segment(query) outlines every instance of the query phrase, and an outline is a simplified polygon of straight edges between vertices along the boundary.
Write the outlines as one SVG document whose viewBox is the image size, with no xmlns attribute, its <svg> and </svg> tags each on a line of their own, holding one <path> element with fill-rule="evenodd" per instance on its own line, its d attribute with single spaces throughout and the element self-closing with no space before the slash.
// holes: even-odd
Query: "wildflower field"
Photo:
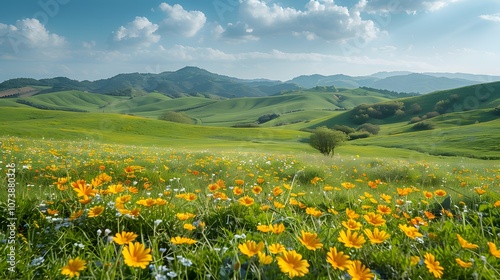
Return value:
<svg viewBox="0 0 500 280">
<path fill-rule="evenodd" d="M 366 158 L 362 155 L 325 157 L 313 154 L 282 154 L 228 151 L 193 151 L 168 148 L 113 145 L 93 142 L 29 140 L 18 138 L 1 138 L 1 166 L 2 188 L 0 196 L 1 249 L 4 257 L 0 265 L 2 279 L 64 279 L 78 277 L 82 279 L 286 279 L 290 278 L 317 279 L 500 279 L 500 165 L 498 161 L 470 161 L 463 159 L 410 161 L 387 158 Z"/>
</svg>

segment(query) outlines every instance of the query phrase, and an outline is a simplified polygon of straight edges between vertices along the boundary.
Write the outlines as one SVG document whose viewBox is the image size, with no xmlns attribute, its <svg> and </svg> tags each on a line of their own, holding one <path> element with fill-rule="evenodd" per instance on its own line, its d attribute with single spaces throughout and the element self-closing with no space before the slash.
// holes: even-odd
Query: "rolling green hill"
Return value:
<svg viewBox="0 0 500 280">
<path fill-rule="evenodd" d="M 3 121 L 0 125 L 1 136 L 20 137 L 39 139 L 49 139 L 74 141 L 89 140 L 110 143 L 116 143 L 132 145 L 154 145 L 184 148 L 191 147 L 203 148 L 220 146 L 243 150 L 252 149 L 254 143 L 264 147 L 270 147 L 279 150 L 293 150 L 312 149 L 303 143 L 308 137 L 307 133 L 292 130 L 255 128 L 232 128 L 210 127 L 181 124 L 127 115 L 100 113 L 65 112 L 30 108 L 13 108 L 7 107 L 0 110 L 0 117 Z"/>
<path fill-rule="evenodd" d="M 382 125 L 382 124 L 405 123 L 410 122 L 413 118 L 417 117 L 421 120 L 433 120 L 432 116 L 469 111 L 484 109 L 493 109 L 500 104 L 500 82 L 493 82 L 495 83 L 482 84 L 464 87 L 450 90 L 440 91 L 429 94 L 412 97 L 396 99 L 404 104 L 403 114 L 390 116 L 385 118 L 370 117 L 366 122 Z M 354 111 L 349 111 L 342 114 L 336 115 L 310 126 L 310 127 L 323 126 L 331 127 L 336 124 L 341 124 L 355 127 L 360 124 L 353 121 Z M 482 118 L 473 118 L 473 121 L 482 121 Z M 373 102 L 366 102 L 366 104 L 373 104 Z M 375 105 L 368 105 L 368 107 L 373 106 Z"/>
<path fill-rule="evenodd" d="M 25 97 L 10 97 L 0 98 L 0 117 L 3 121 L 0 126 L 1 136 L 10 136 L 67 140 L 92 140 L 115 143 L 139 145 L 162 145 L 180 147 L 220 147 L 246 149 L 257 147 L 284 151 L 288 150 L 315 151 L 307 145 L 309 134 L 301 131 L 324 125 L 331 127 L 337 123 L 355 128 L 360 124 L 353 122 L 353 116 L 360 107 L 381 110 L 380 104 L 400 104 L 401 112 L 380 117 L 371 117 L 366 121 L 379 125 L 381 129 L 379 135 L 351 141 L 339 150 L 351 153 L 372 149 L 374 154 L 385 149 L 400 149 L 395 154 L 406 153 L 410 158 L 413 154 L 421 156 L 425 153 L 440 156 L 461 156 L 484 159 L 500 159 L 500 123 L 499 116 L 493 113 L 493 109 L 500 105 L 500 82 L 442 91 L 414 97 L 397 98 L 391 93 L 386 94 L 363 88 L 349 90 L 332 87 L 317 87 L 309 90 L 291 91 L 272 96 L 217 99 L 198 97 L 171 98 L 158 92 L 133 97 L 125 96 L 112 96 L 75 90 L 54 92 Z M 169 111 L 180 112 L 197 121 L 197 125 L 188 125 L 156 120 L 158 116 Z M 416 131 L 412 120 L 417 117 L 433 124 L 434 130 Z M 258 124 L 259 128 L 230 128 L 243 125 Z M 62 112 L 71 110 L 84 112 Z"/>
<path fill-rule="evenodd" d="M 262 97 L 223 99 L 225 100 L 196 97 L 171 98 L 159 93 L 151 93 L 141 96 L 134 97 L 114 96 L 72 90 L 49 93 L 15 99 L 23 102 L 34 107 L 56 110 L 76 110 L 83 111 L 128 114 L 143 116 L 156 119 L 162 113 L 168 111 L 179 111 L 196 120 L 199 124 L 215 126 L 231 126 L 246 123 L 255 123 L 262 116 L 268 114 L 276 114 L 280 116 L 271 122 L 262 124 L 265 127 L 310 121 L 318 117 L 326 116 L 336 111 L 352 108 L 364 102 L 372 103 L 386 101 L 394 97 L 363 89 L 333 91 L 333 88 L 319 88 L 310 90 L 294 91 L 278 95 Z M 13 98 L 3 98 L 0 102 L 5 102 Z"/>
</svg>

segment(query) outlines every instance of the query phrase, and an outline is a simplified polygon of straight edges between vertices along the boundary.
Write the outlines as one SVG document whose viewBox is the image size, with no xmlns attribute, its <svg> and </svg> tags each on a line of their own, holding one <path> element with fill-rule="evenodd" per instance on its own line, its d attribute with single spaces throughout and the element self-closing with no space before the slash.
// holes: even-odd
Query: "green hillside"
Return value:
<svg viewBox="0 0 500 280">
<path fill-rule="evenodd" d="M 430 120 L 436 116 L 475 110 L 482 109 L 493 109 L 500 104 L 500 82 L 482 84 L 438 92 L 412 97 L 396 99 L 404 104 L 403 114 L 395 115 L 384 118 L 378 118 L 370 117 L 367 122 L 378 124 L 389 124 L 409 122 L 417 116 L 421 120 Z M 349 111 L 324 120 L 311 126 L 326 126 L 330 127 L 336 124 L 342 124 L 355 127 L 361 124 L 353 121 L 354 111 Z M 373 104 L 373 102 L 363 102 L 367 104 Z M 473 120 L 481 121 L 481 117 Z"/>
<path fill-rule="evenodd" d="M 285 151 L 289 150 L 315 152 L 308 144 L 309 134 L 301 131 L 320 126 L 346 125 L 355 128 L 359 126 L 352 118 L 360 108 L 382 110 L 381 104 L 399 104 L 401 110 L 396 114 L 390 112 L 383 117 L 370 117 L 367 121 L 380 126 L 380 133 L 365 139 L 354 140 L 339 148 L 340 152 L 355 154 L 362 151 L 374 154 L 383 154 L 384 149 L 399 149 L 393 154 L 420 155 L 425 153 L 440 156 L 461 156 L 484 159 L 500 159 L 500 125 L 498 115 L 493 112 L 495 107 L 500 105 L 500 82 L 467 87 L 408 98 L 400 98 L 364 89 L 337 89 L 333 87 L 318 87 L 308 90 L 293 91 L 271 96 L 216 99 L 197 97 L 172 98 L 157 92 L 134 97 L 105 95 L 74 90 L 48 93 L 25 97 L 10 97 L 0 98 L 1 118 L 6 121 L 0 125 L 1 136 L 10 136 L 67 140 L 93 140 L 120 144 L 173 146 L 178 147 L 221 147 L 242 149 L 265 148 Z M 169 111 L 181 112 L 196 121 L 197 125 L 188 125 L 156 120 L 158 116 Z M 432 130 L 417 131 L 414 127 L 416 117 L 433 126 Z M 231 126 L 251 126 L 259 128 L 231 128 Z M 63 112 L 75 110 L 86 112 Z"/>
<path fill-rule="evenodd" d="M 153 145 L 180 147 L 196 147 L 200 148 L 221 146 L 244 150 L 253 148 L 253 144 L 265 147 L 270 147 L 277 150 L 294 150 L 311 149 L 303 143 L 309 137 L 307 133 L 291 130 L 276 129 L 207 127 L 181 124 L 133 116 L 116 114 L 67 112 L 47 110 L 42 110 L 31 108 L 12 108 L 7 107 L 0 109 L 0 119 L 7 120 L 0 123 L 1 136 L 9 136 L 39 139 L 72 140 L 76 141 L 85 140 L 133 145 Z"/>
<path fill-rule="evenodd" d="M 17 98 L 5 98 L 1 100 L 21 100 L 26 104 L 38 108 L 57 110 L 77 110 L 81 111 L 129 114 L 147 117 L 156 119 L 162 113 L 168 111 L 180 111 L 192 118 L 197 120 L 198 124 L 214 126 L 232 126 L 247 123 L 255 123 L 259 117 L 268 114 L 276 114 L 280 116 L 271 122 L 262 124 L 265 127 L 311 121 L 319 117 L 327 116 L 337 110 L 349 109 L 365 102 L 373 103 L 387 101 L 390 97 L 383 94 L 362 89 L 333 91 L 329 91 L 324 87 L 316 90 L 296 91 L 274 96 L 233 98 L 223 100 L 198 97 L 183 97 L 173 99 L 160 93 L 150 93 L 142 96 L 132 97 L 106 95 L 73 90 L 41 94 L 29 97 Z"/>
</svg>

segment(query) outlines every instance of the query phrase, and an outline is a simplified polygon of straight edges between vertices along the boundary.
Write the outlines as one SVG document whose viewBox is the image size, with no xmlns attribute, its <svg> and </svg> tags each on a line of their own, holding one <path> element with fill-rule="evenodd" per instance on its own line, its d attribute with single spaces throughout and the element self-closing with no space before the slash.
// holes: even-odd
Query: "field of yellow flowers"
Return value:
<svg viewBox="0 0 500 280">
<path fill-rule="evenodd" d="M 2 137 L 1 173 L 2 181 L 0 209 L 2 263 L 0 267 L 3 279 L 198 279 L 410 279 L 500 279 L 500 166 L 498 162 L 470 163 L 456 158 L 454 162 L 410 161 L 345 156 L 330 158 L 320 156 L 204 151 L 188 151 L 165 148 L 111 145 L 88 142 L 55 142 Z"/>
</svg>

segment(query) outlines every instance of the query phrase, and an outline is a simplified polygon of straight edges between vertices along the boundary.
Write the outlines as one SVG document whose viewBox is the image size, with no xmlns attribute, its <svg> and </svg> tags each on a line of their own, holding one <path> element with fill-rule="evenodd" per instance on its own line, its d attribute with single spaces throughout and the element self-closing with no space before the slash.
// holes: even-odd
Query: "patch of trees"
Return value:
<svg viewBox="0 0 500 280">
<path fill-rule="evenodd" d="M 259 117 L 257 121 L 260 124 L 267 122 L 271 120 L 279 117 L 281 115 L 279 114 L 274 113 L 270 114 L 267 114 Z"/>
<path fill-rule="evenodd" d="M 379 133 L 380 129 L 380 127 L 381 126 L 368 123 L 365 123 L 360 126 L 356 129 L 350 127 L 345 125 L 335 125 L 331 128 L 333 129 L 342 132 L 348 136 L 348 140 L 352 140 L 371 137 L 369 136 L 374 135 L 375 135 Z"/>
<path fill-rule="evenodd" d="M 231 127 L 238 128 L 256 128 L 260 126 L 256 123 L 238 123 L 240 124 L 236 124 Z"/>
<path fill-rule="evenodd" d="M 380 103 L 370 105 L 366 104 L 362 104 L 355 107 L 352 111 L 352 121 L 358 124 L 362 124 L 366 122 L 371 118 L 380 119 L 386 118 L 395 115 L 397 111 L 399 115 L 404 114 L 404 103 L 399 101 L 392 101 L 388 102 Z"/>
<path fill-rule="evenodd" d="M 319 127 L 314 130 L 310 136 L 310 145 L 326 156 L 331 155 L 329 156 L 334 156 L 334 149 L 345 141 L 347 140 L 347 135 L 340 131 L 330 129 L 326 127 Z"/>
<path fill-rule="evenodd" d="M 415 130 L 430 130 L 434 129 L 434 124 L 428 121 L 423 121 L 415 123 L 412 127 Z"/>
<path fill-rule="evenodd" d="M 312 88 L 312 89 L 316 91 L 327 92 L 338 92 L 337 88 L 336 87 L 332 85 L 333 86 L 316 86 Z"/>
<path fill-rule="evenodd" d="M 378 89 L 367 87 L 360 87 L 360 89 L 364 89 L 365 90 L 379 93 L 392 97 L 398 98 L 415 96 L 421 95 L 419 93 L 409 92 L 411 93 L 403 92 L 399 92 L 382 89 Z"/>
<path fill-rule="evenodd" d="M 165 112 L 161 114 L 158 118 L 160 120 L 168 121 L 172 122 L 188 124 L 193 124 L 193 119 L 192 119 L 184 114 L 179 112 L 178 112 L 168 111 L 170 112 Z"/>
<path fill-rule="evenodd" d="M 18 99 L 17 98 L 16 103 L 27 105 L 36 108 L 44 110 L 57 110 L 61 111 L 80 112 L 87 112 L 89 111 L 74 108 L 66 107 L 56 107 L 39 104 L 26 100 L 22 99 Z"/>
<path fill-rule="evenodd" d="M 455 102 L 459 100 L 459 95 L 457 94 L 451 94 L 447 99 L 441 100 L 436 103 L 434 107 L 434 110 L 441 114 L 445 113 L 450 111 L 452 106 Z"/>
<path fill-rule="evenodd" d="M 500 105 L 498 105 L 493 111 L 494 114 L 499 115 L 500 115 Z"/>
</svg>

